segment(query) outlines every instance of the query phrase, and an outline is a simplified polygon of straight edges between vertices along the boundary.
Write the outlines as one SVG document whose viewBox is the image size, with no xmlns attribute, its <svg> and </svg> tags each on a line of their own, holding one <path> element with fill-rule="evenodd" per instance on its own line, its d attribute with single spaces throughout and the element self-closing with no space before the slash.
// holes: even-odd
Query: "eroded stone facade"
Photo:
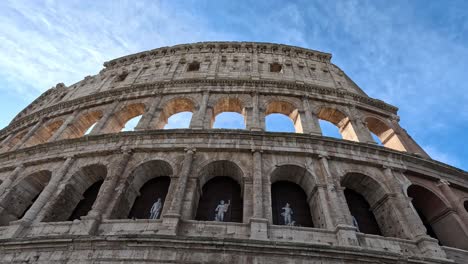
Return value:
<svg viewBox="0 0 468 264">
<path fill-rule="evenodd" d="M 336 66 L 332 64 L 330 54 L 283 45 L 261 43 L 207 42 L 155 49 L 106 62 L 102 71 L 69 87 L 60 84 L 41 95 L 1 131 L 0 176 L 0 259 L 2 263 L 125 263 L 145 262 L 174 263 L 452 263 L 466 263 L 468 259 L 468 173 L 431 159 L 398 124 L 397 108 L 369 97 Z M 240 186 L 241 222 L 196 221 L 205 185 L 218 176 L 229 177 Z M 304 191 L 313 227 L 287 226 L 273 222 L 272 183 L 291 182 Z M 170 181 L 160 219 L 130 219 L 130 213 L 147 182 L 158 177 L 169 177 Z M 369 215 L 374 217 L 379 234 L 369 234 L 354 225 L 351 211 L 355 210 L 346 189 L 359 195 L 367 203 Z M 284 114 L 292 119 L 296 133 L 278 133 L 265 131 L 265 117 L 273 113 Z M 245 118 L 245 130 L 212 129 L 216 116 L 224 112 L 237 112 Z M 186 111 L 193 113 L 189 129 L 164 130 L 169 116 Z M 343 140 L 322 136 L 319 120 L 329 121 L 339 128 Z M 127 121 L 139 115 L 143 116 L 133 132 L 121 132 Z M 89 209 L 82 216 L 76 212 L 76 206 L 90 199 Z M 98 191 L 95 200 L 88 190 L 96 184 Z M 375 144 L 371 132 L 381 139 L 382 146 Z"/>
</svg>

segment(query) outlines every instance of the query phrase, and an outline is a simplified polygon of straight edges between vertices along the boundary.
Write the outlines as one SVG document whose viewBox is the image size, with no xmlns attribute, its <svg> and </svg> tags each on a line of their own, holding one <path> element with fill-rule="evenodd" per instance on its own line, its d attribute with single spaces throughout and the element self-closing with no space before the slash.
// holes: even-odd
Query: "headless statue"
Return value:
<svg viewBox="0 0 468 264">
<path fill-rule="evenodd" d="M 153 205 L 150 210 L 150 219 L 158 219 L 160 212 L 162 208 L 162 203 L 161 198 L 158 198 L 156 202 Z"/>
</svg>

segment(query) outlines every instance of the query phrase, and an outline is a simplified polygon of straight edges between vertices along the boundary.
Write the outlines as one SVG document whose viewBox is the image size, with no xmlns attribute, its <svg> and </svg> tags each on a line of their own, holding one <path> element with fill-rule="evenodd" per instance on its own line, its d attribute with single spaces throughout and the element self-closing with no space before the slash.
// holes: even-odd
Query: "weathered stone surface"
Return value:
<svg viewBox="0 0 468 264">
<path fill-rule="evenodd" d="M 68 87 L 60 84 L 46 92 L 25 109 L 5 128 L 0 131 L 0 263 L 324 263 L 468 263 L 468 173 L 431 159 L 399 125 L 395 107 L 369 97 L 330 61 L 330 54 L 285 45 L 241 42 L 207 42 L 166 47 L 131 55 L 107 62 L 101 72 Z M 242 197 L 241 222 L 197 221 L 196 216 L 204 185 L 217 176 L 230 177 L 239 184 Z M 293 182 L 303 190 L 310 210 L 314 227 L 274 225 L 271 184 L 283 181 Z M 127 219 L 146 182 L 162 175 L 171 179 L 160 219 Z M 360 233 L 353 223 L 351 206 L 343 191 L 347 188 L 359 193 L 365 199 L 382 235 Z M 211 129 L 216 115 L 225 111 L 241 113 L 245 119 L 245 130 Z M 273 112 L 290 116 L 297 133 L 265 132 L 265 117 Z M 80 200 L 86 200 L 85 191 L 98 181 L 102 183 L 88 213 L 72 221 L 70 217 Z M 183 111 L 193 112 L 189 129 L 164 130 L 168 117 Z M 320 119 L 328 121 L 338 126 L 343 140 L 321 136 Z M 134 132 L 120 132 L 127 121 L 138 115 L 142 117 Z M 425 233 L 429 225 L 442 245 Z M 384 143 L 380 146 L 373 141 L 371 131 Z M 89 135 L 84 133 L 95 123 Z"/>
</svg>

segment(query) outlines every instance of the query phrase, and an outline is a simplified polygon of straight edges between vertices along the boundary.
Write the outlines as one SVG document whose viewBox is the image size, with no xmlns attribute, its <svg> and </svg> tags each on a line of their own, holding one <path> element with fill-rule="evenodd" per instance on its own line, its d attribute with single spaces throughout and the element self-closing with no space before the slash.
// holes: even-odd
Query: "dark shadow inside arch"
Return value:
<svg viewBox="0 0 468 264">
<path fill-rule="evenodd" d="M 91 210 L 94 203 L 96 199 L 103 181 L 104 180 L 99 180 L 101 181 L 96 182 L 87 189 L 83 194 L 83 198 L 77 205 L 72 213 L 68 219 L 68 221 L 72 221 L 76 219 L 80 219 L 83 216 L 87 215 L 90 210 Z"/>
<path fill-rule="evenodd" d="M 464 207 L 467 212 L 468 212 L 468 200 L 464 202 Z"/>
<path fill-rule="evenodd" d="M 286 181 L 278 181 L 273 183 L 271 188 L 272 204 L 273 224 L 278 225 L 286 225 L 284 215 L 286 204 L 289 204 L 292 211 L 291 217 L 291 221 L 295 222 L 291 225 L 297 226 L 310 227 L 314 227 L 311 214 L 309 205 L 307 201 L 307 197 L 305 193 L 302 188 L 298 185 L 294 183 Z"/>
<path fill-rule="evenodd" d="M 458 217 L 456 213 L 451 213 L 451 209 L 437 195 L 427 188 L 413 184 L 408 188 L 407 193 L 410 198 L 412 198 L 412 204 L 427 230 L 427 234 L 432 237 L 438 239 L 441 245 L 468 250 L 468 239 L 464 233 L 463 224 L 462 220 Z"/>
<path fill-rule="evenodd" d="M 352 216 L 354 217 L 357 223 L 359 231 L 363 233 L 369 234 L 382 235 L 382 233 L 380 229 L 376 219 L 371 209 L 369 204 L 364 197 L 360 194 L 350 189 L 346 188 L 344 192 L 347 203 Z"/>
<path fill-rule="evenodd" d="M 202 187 L 202 194 L 199 202 L 195 219 L 202 221 L 215 221 L 216 209 L 222 200 L 227 204 L 230 201 L 229 207 L 224 216 L 224 222 L 242 222 L 243 206 L 241 187 L 236 181 L 229 177 L 225 176 L 219 176 L 211 179 Z"/>
<path fill-rule="evenodd" d="M 170 177 L 166 176 L 162 176 L 150 180 L 145 183 L 140 190 L 140 196 L 137 197 L 129 214 L 127 218 L 134 219 L 150 219 L 151 213 L 151 209 L 156 202 L 161 198 L 161 204 L 158 215 L 156 219 L 159 219 L 163 208 L 168 191 L 170 183 Z"/>
</svg>

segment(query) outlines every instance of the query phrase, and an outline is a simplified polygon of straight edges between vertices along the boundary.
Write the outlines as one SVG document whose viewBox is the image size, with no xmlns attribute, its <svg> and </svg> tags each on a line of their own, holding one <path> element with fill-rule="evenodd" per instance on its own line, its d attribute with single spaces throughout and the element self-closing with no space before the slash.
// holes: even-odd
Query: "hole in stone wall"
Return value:
<svg viewBox="0 0 468 264">
<path fill-rule="evenodd" d="M 307 201 L 307 197 L 303 189 L 298 185 L 294 183 L 286 181 L 280 181 L 273 183 L 271 188 L 272 204 L 273 224 L 278 225 L 287 225 L 294 226 L 313 227 L 313 225 L 310 208 Z"/>
<path fill-rule="evenodd" d="M 193 62 L 189 64 L 187 70 L 188 72 L 195 71 L 199 71 L 200 67 L 200 63 L 198 62 Z"/>
<path fill-rule="evenodd" d="M 277 113 L 273 113 L 266 116 L 265 121 L 266 131 L 273 132 L 290 132 L 294 133 L 295 131 L 295 127 L 293 121 L 286 115 Z"/>
<path fill-rule="evenodd" d="M 115 82 L 120 82 L 124 81 L 127 77 L 128 76 L 128 72 L 124 72 L 122 73 L 117 76 L 115 80 L 117 81 Z"/>
<path fill-rule="evenodd" d="M 360 232 L 368 234 L 382 235 L 381 231 L 377 223 L 377 221 L 373 213 L 370 208 L 370 205 L 362 195 L 348 188 L 344 190 L 345 197 L 351 214 L 354 218 L 358 228 Z"/>
<path fill-rule="evenodd" d="M 145 183 L 139 191 L 140 194 L 135 201 L 128 217 L 128 218 L 133 219 L 159 219 L 161 215 L 170 183 L 170 177 L 162 176 L 150 180 Z M 158 203 L 158 198 L 160 200 Z"/>
<path fill-rule="evenodd" d="M 202 195 L 199 201 L 195 220 L 206 221 L 233 222 L 242 222 L 243 204 L 241 193 L 241 188 L 238 182 L 227 176 L 218 176 L 208 181 L 202 188 Z M 223 210 L 224 207 L 224 213 L 220 214 L 216 213 Z"/>
<path fill-rule="evenodd" d="M 186 112 L 181 112 L 174 114 L 168 118 L 167 124 L 164 127 L 164 129 L 179 129 L 188 128 L 190 127 L 190 123 L 193 115 L 192 112 L 190 112 L 184 111 Z"/>
<path fill-rule="evenodd" d="M 215 117 L 215 120 L 213 124 L 213 128 L 236 129 L 245 129 L 245 124 L 244 117 L 243 115 L 236 112 L 222 112 Z"/>
<path fill-rule="evenodd" d="M 319 120 L 320 127 L 322 132 L 322 135 L 325 136 L 335 138 L 342 139 L 342 136 L 340 132 L 339 133 L 339 129 L 337 126 L 330 122 L 325 120 Z"/>
<path fill-rule="evenodd" d="M 134 131 L 135 128 L 140 120 L 142 116 L 143 115 L 139 115 L 139 116 L 134 117 L 129 120 L 125 124 L 124 128 L 121 130 L 122 132 L 129 131 Z"/>
<path fill-rule="evenodd" d="M 96 125 L 98 123 L 96 122 L 90 126 L 85 132 L 84 135 L 89 135 Z"/>
<path fill-rule="evenodd" d="M 270 64 L 270 72 L 273 72 L 278 73 L 282 72 L 282 65 L 278 63 L 274 63 Z"/>
<path fill-rule="evenodd" d="M 80 217 L 87 215 L 90 210 L 91 210 L 94 203 L 96 199 L 103 181 L 104 180 L 100 180 L 89 187 L 83 194 L 83 198 L 78 204 L 71 215 L 68 219 L 68 221 L 72 221 L 76 219 L 80 219 Z"/>
</svg>

